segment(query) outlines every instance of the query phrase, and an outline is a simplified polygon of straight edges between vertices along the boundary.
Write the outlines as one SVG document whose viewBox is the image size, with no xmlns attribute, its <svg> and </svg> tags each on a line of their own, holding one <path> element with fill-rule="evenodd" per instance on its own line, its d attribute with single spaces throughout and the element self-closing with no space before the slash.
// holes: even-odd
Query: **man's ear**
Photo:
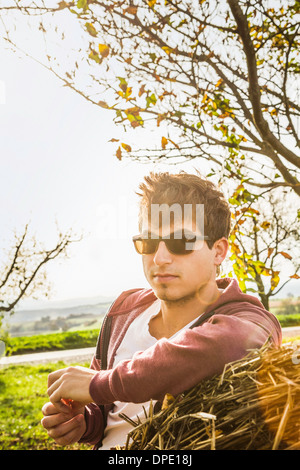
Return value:
<svg viewBox="0 0 300 470">
<path fill-rule="evenodd" d="M 229 244 L 228 240 L 224 237 L 221 238 L 214 243 L 215 255 L 215 264 L 218 266 L 223 262 L 227 254 L 229 248 Z"/>
</svg>

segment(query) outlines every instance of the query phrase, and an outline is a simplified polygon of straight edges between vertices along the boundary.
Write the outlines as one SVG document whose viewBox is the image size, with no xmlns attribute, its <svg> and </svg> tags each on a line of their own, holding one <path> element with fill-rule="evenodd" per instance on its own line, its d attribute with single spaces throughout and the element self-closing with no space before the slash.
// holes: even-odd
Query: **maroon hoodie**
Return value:
<svg viewBox="0 0 300 470">
<path fill-rule="evenodd" d="M 229 278 L 217 279 L 217 287 L 224 290 L 217 301 L 210 305 L 200 317 L 201 324 L 182 331 L 174 339 L 161 338 L 151 347 L 143 351 L 135 353 L 131 360 L 122 361 L 112 368 L 114 357 L 131 322 L 157 299 L 152 289 L 137 289 L 124 292 L 115 300 L 104 321 L 95 355 L 92 361 L 91 368 L 100 372 L 93 377 L 90 386 L 90 394 L 95 402 L 87 406 L 85 413 L 87 425 L 86 431 L 80 442 L 88 442 L 95 445 L 100 443 L 104 432 L 107 413 L 114 401 L 142 403 L 151 399 L 161 401 L 167 392 L 174 396 L 194 386 L 202 380 L 221 373 L 227 363 L 240 359 L 246 355 L 249 350 L 259 348 L 269 340 L 274 346 L 280 346 L 282 337 L 280 324 L 274 315 L 267 311 L 256 297 L 242 293 L 236 280 Z M 103 335 L 106 322 L 109 327 Z M 107 349 L 107 361 L 103 354 Z"/>
</svg>

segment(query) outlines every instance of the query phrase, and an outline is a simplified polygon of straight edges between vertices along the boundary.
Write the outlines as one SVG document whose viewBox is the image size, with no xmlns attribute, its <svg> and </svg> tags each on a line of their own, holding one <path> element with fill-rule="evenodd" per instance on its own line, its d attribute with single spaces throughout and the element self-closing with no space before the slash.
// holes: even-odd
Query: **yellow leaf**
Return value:
<svg viewBox="0 0 300 470">
<path fill-rule="evenodd" d="M 109 48 L 107 45 L 103 44 L 99 44 L 98 48 L 100 53 L 103 58 L 107 57 L 109 54 L 110 49 Z"/>
<path fill-rule="evenodd" d="M 99 101 L 98 104 L 100 107 L 107 109 L 109 109 L 109 105 L 105 102 L 103 101 Z"/>
<path fill-rule="evenodd" d="M 274 250 L 274 248 L 268 248 L 268 257 L 267 255 L 268 259 L 270 257 Z"/>
<path fill-rule="evenodd" d="M 259 211 L 255 209 L 250 207 L 251 208 L 243 208 L 240 210 L 244 213 L 245 212 L 250 212 L 251 214 L 255 214 L 260 215 L 260 212 Z"/>
<path fill-rule="evenodd" d="M 68 5 L 64 0 L 60 1 L 58 4 L 59 10 L 66 8 Z"/>
<path fill-rule="evenodd" d="M 128 152 L 132 151 L 131 150 L 131 146 L 130 146 L 127 144 L 123 143 L 121 144 L 124 149 Z"/>
<path fill-rule="evenodd" d="M 132 87 L 127 87 L 126 89 L 125 96 L 127 101 L 129 100 L 130 96 L 132 93 Z"/>
<path fill-rule="evenodd" d="M 140 89 L 138 94 L 140 98 L 146 91 L 145 90 L 146 85 L 144 84 L 143 84 Z"/>
<path fill-rule="evenodd" d="M 174 49 L 171 48 L 167 46 L 163 46 L 162 48 L 169 56 L 173 51 Z"/>
<path fill-rule="evenodd" d="M 271 222 L 265 221 L 261 224 L 261 226 L 264 230 L 265 229 L 269 228 L 271 224 L 269 223 Z"/>
<path fill-rule="evenodd" d="M 219 79 L 215 86 L 216 88 L 220 86 L 223 82 L 223 79 Z"/>
<path fill-rule="evenodd" d="M 136 6 L 130 6 L 124 10 L 123 9 L 123 13 L 128 13 L 134 15 L 136 15 L 138 7 Z"/>
<path fill-rule="evenodd" d="M 266 276 L 270 276 L 271 274 L 269 269 L 268 268 L 264 268 L 261 273 L 262 275 Z"/>
<path fill-rule="evenodd" d="M 290 276 L 289 277 L 293 279 L 300 279 L 300 276 L 299 275 L 295 273 L 294 275 Z"/>
<path fill-rule="evenodd" d="M 122 159 L 122 154 L 120 146 L 119 146 L 116 153 L 117 158 L 120 160 Z"/>
<path fill-rule="evenodd" d="M 291 260 L 292 258 L 292 256 L 285 252 L 279 252 L 279 254 L 280 254 L 286 258 L 287 259 Z"/>
<path fill-rule="evenodd" d="M 165 114 L 158 114 L 157 123 L 157 127 L 159 127 L 162 120 L 164 120 L 166 118 Z"/>
<path fill-rule="evenodd" d="M 202 103 L 205 103 L 208 98 L 207 94 L 205 91 L 203 98 L 202 99 Z"/>
<path fill-rule="evenodd" d="M 131 108 L 129 108 L 124 111 L 126 114 L 130 114 L 134 116 L 138 116 L 141 110 L 142 109 L 137 106 Z"/>
<path fill-rule="evenodd" d="M 171 405 L 174 401 L 175 399 L 171 394 L 167 393 L 164 397 L 161 409 L 163 410 L 168 408 L 170 404 Z"/>
<path fill-rule="evenodd" d="M 151 8 L 155 5 L 157 0 L 148 0 L 148 2 L 147 2 L 150 8 Z"/>
<path fill-rule="evenodd" d="M 161 144 L 163 149 L 165 149 L 168 142 L 168 139 L 163 136 L 161 140 Z"/>
<path fill-rule="evenodd" d="M 271 290 L 274 290 L 278 284 L 280 280 L 279 275 L 278 276 L 279 272 L 280 271 L 273 271 L 271 281 Z"/>
</svg>

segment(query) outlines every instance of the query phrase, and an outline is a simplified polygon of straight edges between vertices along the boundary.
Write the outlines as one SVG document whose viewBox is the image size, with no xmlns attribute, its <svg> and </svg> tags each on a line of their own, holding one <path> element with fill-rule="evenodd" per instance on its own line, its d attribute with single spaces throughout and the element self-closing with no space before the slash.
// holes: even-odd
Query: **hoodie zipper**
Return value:
<svg viewBox="0 0 300 470">
<path fill-rule="evenodd" d="M 111 305 L 103 320 L 100 332 L 98 338 L 96 348 L 96 354 L 95 356 L 97 360 L 100 360 L 100 369 L 104 371 L 107 367 L 107 352 L 109 343 L 110 333 L 111 329 L 112 317 L 109 317 L 109 313 L 110 313 L 116 301 L 114 301 Z"/>
<path fill-rule="evenodd" d="M 215 314 L 215 310 L 213 310 L 208 312 L 203 313 L 203 315 L 190 326 L 190 329 L 194 329 L 192 328 L 199 326 L 206 321 L 212 316 Z"/>
<path fill-rule="evenodd" d="M 103 320 L 99 335 L 98 336 L 96 347 L 95 358 L 100 361 L 100 370 L 107 370 L 107 355 L 110 338 L 111 327 L 112 321 L 112 317 L 109 315 L 118 298 L 111 304 L 111 305 Z M 149 302 L 145 302 L 146 304 Z"/>
</svg>

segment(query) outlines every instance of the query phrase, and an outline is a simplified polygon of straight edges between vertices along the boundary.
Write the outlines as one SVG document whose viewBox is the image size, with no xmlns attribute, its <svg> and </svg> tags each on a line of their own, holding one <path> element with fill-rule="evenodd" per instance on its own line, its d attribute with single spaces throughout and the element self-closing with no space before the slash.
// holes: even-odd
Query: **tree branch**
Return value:
<svg viewBox="0 0 300 470">
<path fill-rule="evenodd" d="M 265 142 L 270 144 L 281 155 L 298 168 L 300 168 L 300 157 L 299 157 L 280 142 L 271 132 L 268 124 L 265 120 L 262 114 L 261 103 L 261 97 L 260 88 L 258 80 L 256 54 L 250 37 L 247 19 L 243 13 L 238 1 L 239 0 L 227 0 L 238 27 L 238 32 L 242 41 L 247 63 L 249 86 L 249 96 L 252 104 L 253 116 L 256 128 Z"/>
</svg>

